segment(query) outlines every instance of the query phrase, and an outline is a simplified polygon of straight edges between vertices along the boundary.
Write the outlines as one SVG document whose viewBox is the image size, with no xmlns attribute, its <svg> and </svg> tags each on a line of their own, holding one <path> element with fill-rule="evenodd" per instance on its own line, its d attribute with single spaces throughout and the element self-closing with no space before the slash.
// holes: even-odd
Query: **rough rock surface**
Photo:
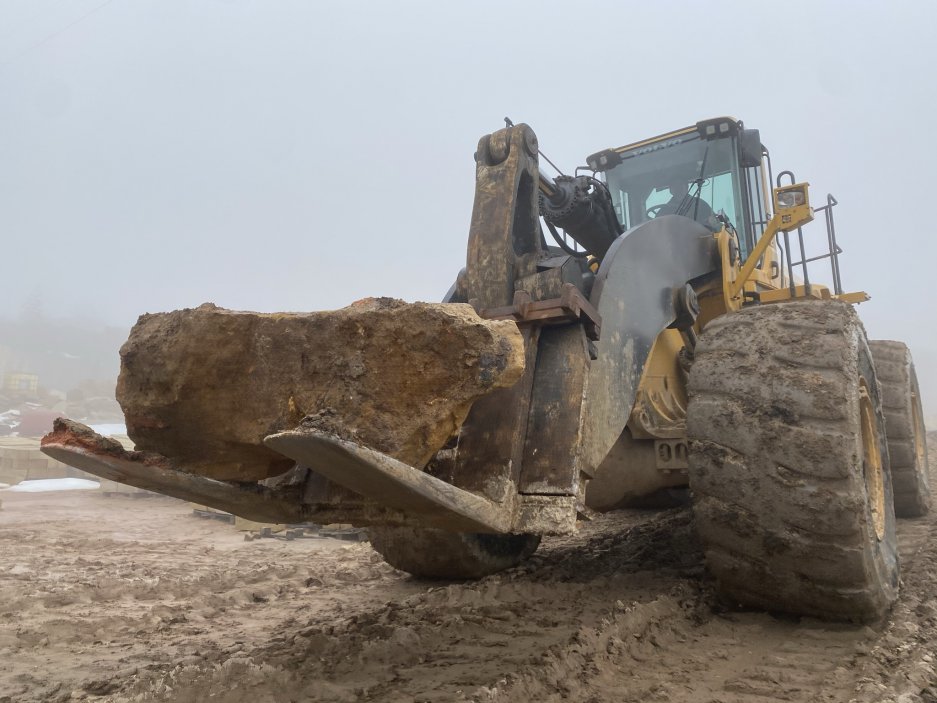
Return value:
<svg viewBox="0 0 937 703">
<path fill-rule="evenodd" d="M 383 298 L 362 300 L 342 310 L 308 313 L 260 313 L 229 311 L 207 303 L 195 309 L 142 315 L 122 348 L 117 396 L 126 418 L 128 433 L 140 450 L 159 452 L 191 472 L 222 479 L 260 480 L 290 469 L 292 462 L 262 445 L 264 436 L 303 425 L 332 432 L 388 454 L 414 466 L 423 466 L 463 421 L 473 401 L 493 389 L 513 384 L 524 371 L 523 339 L 514 322 L 481 320 L 469 305 L 414 303 Z"/>
</svg>

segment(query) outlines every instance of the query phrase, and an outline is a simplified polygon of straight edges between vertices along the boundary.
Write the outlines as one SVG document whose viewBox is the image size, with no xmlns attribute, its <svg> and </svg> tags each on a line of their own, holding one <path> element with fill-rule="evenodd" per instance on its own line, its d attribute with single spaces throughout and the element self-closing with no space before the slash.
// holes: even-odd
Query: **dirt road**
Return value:
<svg viewBox="0 0 937 703">
<path fill-rule="evenodd" d="M 193 517 L 188 506 L 165 498 L 106 498 L 90 492 L 4 494 L 0 520 L 0 702 L 57 701 L 434 701 L 680 701 L 733 703 L 745 701 L 937 701 L 937 517 L 900 523 L 904 586 L 891 620 L 874 630 L 725 609 L 712 594 L 686 511 L 622 512 L 590 523 L 574 538 L 547 540 L 532 560 L 520 568 L 473 583 L 445 585 L 421 583 L 389 568 L 367 546 L 328 540 L 247 541 L 229 525 Z"/>
</svg>

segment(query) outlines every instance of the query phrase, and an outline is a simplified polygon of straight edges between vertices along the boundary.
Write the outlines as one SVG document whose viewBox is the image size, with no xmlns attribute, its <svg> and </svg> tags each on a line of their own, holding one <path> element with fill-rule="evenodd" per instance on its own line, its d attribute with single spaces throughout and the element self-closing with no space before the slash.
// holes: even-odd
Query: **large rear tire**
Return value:
<svg viewBox="0 0 937 703">
<path fill-rule="evenodd" d="M 928 513 L 931 506 L 931 495 L 925 429 L 919 388 L 913 362 L 908 347 L 902 342 L 881 340 L 869 341 L 877 377 L 880 382 L 891 468 L 895 510 L 896 516 L 900 518 L 920 517 Z"/>
<path fill-rule="evenodd" d="M 540 544 L 540 535 L 518 534 L 455 533 L 431 528 L 411 528 L 373 527 L 369 530 L 371 545 L 391 566 L 421 578 L 455 580 L 479 578 L 515 566 L 532 555 Z"/>
<path fill-rule="evenodd" d="M 836 620 L 868 622 L 880 619 L 897 598 L 899 571 L 885 425 L 874 368 L 864 330 L 852 306 L 833 302 L 796 302 L 748 308 L 710 322 L 701 336 L 690 375 L 687 429 L 690 442 L 689 481 L 694 497 L 695 522 L 709 568 L 724 595 L 736 604 Z"/>
</svg>

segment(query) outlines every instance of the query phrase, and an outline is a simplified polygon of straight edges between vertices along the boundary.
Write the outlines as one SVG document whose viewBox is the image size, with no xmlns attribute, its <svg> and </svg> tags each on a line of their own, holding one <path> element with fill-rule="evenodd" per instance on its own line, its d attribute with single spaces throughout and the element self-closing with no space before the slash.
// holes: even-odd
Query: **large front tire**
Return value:
<svg viewBox="0 0 937 703">
<path fill-rule="evenodd" d="M 532 555 L 540 543 L 540 535 L 518 534 L 508 534 L 458 533 L 429 528 L 411 528 L 371 527 L 369 531 L 371 545 L 391 566 L 421 578 L 454 580 L 475 579 L 513 567 Z"/>
<path fill-rule="evenodd" d="M 709 568 L 724 595 L 737 604 L 828 619 L 867 622 L 879 620 L 897 598 L 899 570 L 884 418 L 870 350 L 861 323 L 851 306 L 830 302 L 794 302 L 748 308 L 711 322 L 702 333 L 690 375 L 687 429 L 690 442 L 689 481 L 694 497 L 694 516 Z"/>
<path fill-rule="evenodd" d="M 896 516 L 900 518 L 920 517 L 928 513 L 931 506 L 931 495 L 925 429 L 919 388 L 915 370 L 908 347 L 903 342 L 880 340 L 869 342 L 881 390 L 891 468 L 895 510 Z"/>
</svg>

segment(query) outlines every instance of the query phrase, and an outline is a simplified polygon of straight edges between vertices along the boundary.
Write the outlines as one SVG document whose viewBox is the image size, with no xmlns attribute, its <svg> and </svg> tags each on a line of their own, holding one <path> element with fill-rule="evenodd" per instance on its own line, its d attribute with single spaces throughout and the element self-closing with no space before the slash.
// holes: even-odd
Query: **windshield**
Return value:
<svg viewBox="0 0 937 703">
<path fill-rule="evenodd" d="M 741 231 L 742 213 L 738 179 L 733 176 L 737 173 L 735 138 L 723 138 L 704 141 L 695 132 L 622 152 L 623 162 L 605 174 L 619 220 L 626 229 L 663 214 L 681 214 L 696 220 L 716 231 L 722 227 L 712 215 L 724 212 L 731 224 Z"/>
</svg>

